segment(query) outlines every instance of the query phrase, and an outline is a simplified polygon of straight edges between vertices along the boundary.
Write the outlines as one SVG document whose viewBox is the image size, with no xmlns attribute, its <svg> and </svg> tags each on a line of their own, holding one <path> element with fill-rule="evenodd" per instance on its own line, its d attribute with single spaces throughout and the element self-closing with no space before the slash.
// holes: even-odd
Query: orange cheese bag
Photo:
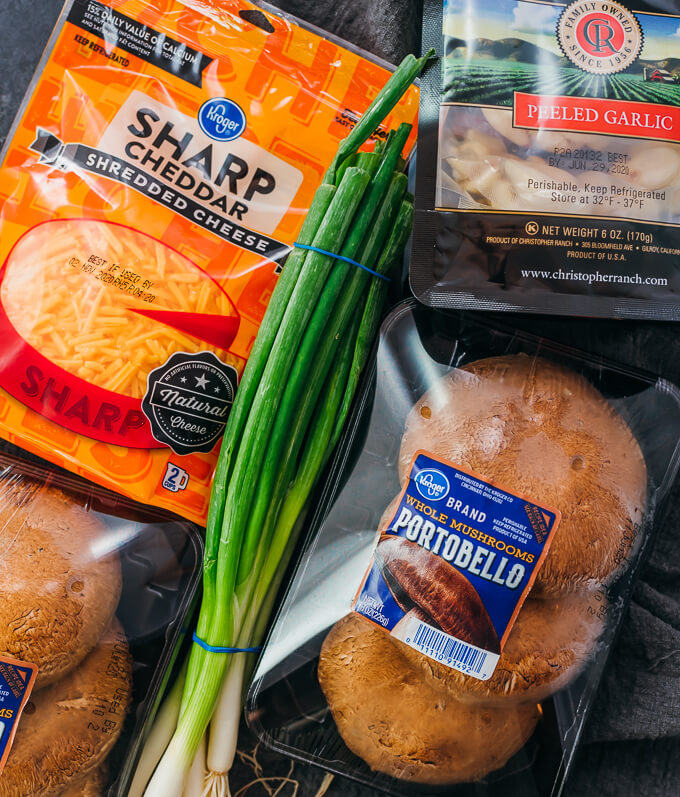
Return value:
<svg viewBox="0 0 680 797">
<path fill-rule="evenodd" d="M 0 437 L 138 501 L 165 507 L 201 524 L 206 517 L 213 465 L 235 390 L 274 285 L 316 189 L 339 143 L 389 76 L 385 66 L 271 8 L 239 0 L 69 0 L 4 149 L 0 181 Z M 416 121 L 418 90 L 412 88 L 385 125 Z M 387 135 L 378 128 L 374 140 Z"/>
</svg>

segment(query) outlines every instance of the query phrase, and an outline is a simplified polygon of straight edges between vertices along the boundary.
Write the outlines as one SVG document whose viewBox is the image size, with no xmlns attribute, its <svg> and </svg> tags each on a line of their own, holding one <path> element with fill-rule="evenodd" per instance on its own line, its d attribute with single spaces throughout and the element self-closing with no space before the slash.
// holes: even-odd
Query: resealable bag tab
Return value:
<svg viewBox="0 0 680 797">
<path fill-rule="evenodd" d="M 105 0 L 68 0 L 3 152 L 0 182 L 0 437 L 136 500 L 170 509 L 197 522 L 205 523 L 212 474 L 222 433 L 244 368 L 274 285 L 337 146 L 388 78 L 387 65 L 274 9 L 241 0 Z M 385 138 L 388 127 L 416 120 L 418 91 L 413 87 L 369 142 Z M 412 151 L 415 131 L 405 150 Z"/>
<path fill-rule="evenodd" d="M 421 107 L 416 222 L 410 277 L 414 294 L 431 306 L 677 320 L 680 279 L 676 266 L 680 250 L 680 69 L 675 45 L 680 18 L 663 0 L 630 3 L 577 0 L 567 3 L 514 0 L 500 5 L 492 0 L 425 0 L 423 47 L 436 46 L 441 66 L 424 75 Z"/>
<path fill-rule="evenodd" d="M 561 793 L 636 577 L 658 529 L 680 461 L 680 392 L 665 379 L 556 344 L 479 315 L 430 308 L 412 299 L 394 307 L 383 324 L 377 348 L 310 524 L 305 546 L 259 662 L 246 705 L 247 721 L 263 742 L 274 749 L 394 795 L 475 795 L 479 797 L 554 797 Z"/>
</svg>

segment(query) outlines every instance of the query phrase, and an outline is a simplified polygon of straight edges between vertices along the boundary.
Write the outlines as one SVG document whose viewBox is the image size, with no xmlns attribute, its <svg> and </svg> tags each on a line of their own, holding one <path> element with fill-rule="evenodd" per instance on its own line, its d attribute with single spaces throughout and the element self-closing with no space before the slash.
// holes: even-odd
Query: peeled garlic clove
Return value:
<svg viewBox="0 0 680 797">
<path fill-rule="evenodd" d="M 440 136 L 439 147 L 440 157 L 448 157 L 456 154 L 464 143 L 463 139 L 452 131 L 447 130 L 442 132 Z"/>
<path fill-rule="evenodd" d="M 562 182 L 566 180 L 572 182 L 574 182 L 572 174 L 556 167 L 550 165 L 542 158 L 533 154 L 526 159 L 526 163 L 539 171 L 544 175 L 546 179 L 550 179 Z"/>
<path fill-rule="evenodd" d="M 627 214 L 622 212 L 623 205 L 616 204 L 618 197 L 614 197 L 614 203 L 609 203 L 612 185 L 623 186 L 627 184 L 601 171 L 587 171 L 575 177 L 582 195 L 589 198 L 589 203 L 584 206 L 590 216 L 621 216 Z M 604 187 L 606 191 L 600 192 L 592 188 Z"/>
<path fill-rule="evenodd" d="M 630 173 L 630 178 L 632 182 L 647 190 L 653 190 L 665 187 L 672 183 L 680 170 L 680 153 L 677 148 L 670 145 L 658 145 L 638 148 L 629 161 Z"/>
<path fill-rule="evenodd" d="M 453 191 L 460 192 L 461 188 L 460 184 L 455 179 L 451 173 L 443 169 L 440 169 L 438 175 L 439 186 L 441 189 L 445 189 Z"/>
<path fill-rule="evenodd" d="M 571 204 L 552 200 L 552 195 L 555 190 L 553 186 L 541 187 L 541 182 L 550 181 L 573 183 L 574 181 L 570 174 L 548 166 L 540 159 L 535 160 L 542 165 L 536 169 L 535 162 L 531 164 L 526 161 L 522 161 L 506 159 L 503 164 L 505 175 L 517 192 L 523 209 L 536 210 L 544 210 L 571 209 Z"/>
<path fill-rule="evenodd" d="M 563 132 L 544 129 L 539 129 L 536 134 L 531 144 L 531 150 L 554 151 L 555 149 L 566 148 L 570 146 L 568 136 Z"/>
<path fill-rule="evenodd" d="M 475 161 L 452 158 L 447 158 L 445 161 L 451 173 L 458 182 L 467 188 L 473 188 L 482 193 L 485 193 L 485 186 L 491 181 L 497 179 L 498 174 L 498 170 L 492 162 L 486 161 Z"/>
<path fill-rule="evenodd" d="M 493 208 L 505 210 L 521 210 L 521 200 L 516 190 L 508 181 L 498 177 L 488 188 L 487 198 Z"/>
<path fill-rule="evenodd" d="M 573 131 L 569 131 L 566 135 L 568 139 L 568 147 L 572 149 L 588 149 L 596 151 L 605 151 L 612 146 L 612 141 L 611 137 L 588 133 L 580 133 Z M 616 147 L 619 148 L 621 140 L 616 138 Z"/>
<path fill-rule="evenodd" d="M 496 156 L 505 155 L 507 151 L 506 147 L 501 138 L 478 130 L 469 130 L 466 135 L 464 140 L 460 145 L 458 149 L 458 153 L 460 157 L 466 157 L 472 159 L 483 159 L 490 156 Z"/>
<path fill-rule="evenodd" d="M 513 143 L 520 147 L 528 147 L 531 142 L 531 136 L 527 130 L 513 127 L 513 114 L 511 110 L 482 108 L 482 112 L 488 123 L 503 136 Z"/>
</svg>

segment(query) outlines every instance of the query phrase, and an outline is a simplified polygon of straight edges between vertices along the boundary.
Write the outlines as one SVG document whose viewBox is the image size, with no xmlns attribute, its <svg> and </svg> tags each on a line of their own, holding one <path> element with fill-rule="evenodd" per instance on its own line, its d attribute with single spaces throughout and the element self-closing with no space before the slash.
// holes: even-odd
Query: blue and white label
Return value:
<svg viewBox="0 0 680 797">
<path fill-rule="evenodd" d="M 354 610 L 428 657 L 482 681 L 492 677 L 515 618 L 532 585 L 560 519 L 559 511 L 536 503 L 485 480 L 482 476 L 419 450 L 413 458 L 406 484 L 389 520 L 380 530 L 371 565 L 354 603 Z M 432 595 L 457 594 L 456 600 L 434 600 Z"/>
<path fill-rule="evenodd" d="M 247 122 L 245 114 L 238 104 L 228 98 L 214 98 L 205 102 L 201 107 L 198 114 L 198 120 L 201 130 L 208 136 L 217 141 L 225 142 L 233 140 L 241 136 L 246 128 Z"/>
<path fill-rule="evenodd" d="M 174 463 L 168 462 L 162 484 L 163 488 L 169 491 L 176 493 L 180 491 L 185 490 L 189 482 L 190 477 L 188 472 Z"/>
<path fill-rule="evenodd" d="M 22 713 L 28 701 L 37 676 L 38 668 L 35 664 L 20 661 L 1 655 L 0 660 L 0 774 L 8 758 Z"/>
<path fill-rule="evenodd" d="M 425 469 L 418 472 L 414 480 L 417 490 L 423 498 L 433 501 L 440 501 L 448 496 L 450 489 L 450 484 L 446 476 L 439 469 Z"/>
</svg>

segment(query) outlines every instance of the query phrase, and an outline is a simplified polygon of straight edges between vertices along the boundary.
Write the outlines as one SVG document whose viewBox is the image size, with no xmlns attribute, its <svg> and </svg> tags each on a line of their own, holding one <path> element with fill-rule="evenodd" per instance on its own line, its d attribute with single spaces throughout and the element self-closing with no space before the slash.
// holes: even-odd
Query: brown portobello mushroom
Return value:
<svg viewBox="0 0 680 797">
<path fill-rule="evenodd" d="M 646 504 L 647 482 L 646 466 L 640 448 L 629 427 L 610 403 L 584 377 L 550 361 L 519 354 L 488 358 L 470 363 L 443 376 L 417 402 L 407 417 L 399 459 L 400 476 L 403 482 L 414 454 L 420 449 L 472 471 L 510 491 L 561 511 L 562 519 L 535 582 L 535 595 L 556 595 L 571 590 L 593 589 L 609 580 L 627 563 Z"/>
<path fill-rule="evenodd" d="M 404 645 L 370 622 L 355 614 L 349 614 L 333 627 L 323 643 L 318 668 L 319 681 L 339 732 L 348 748 L 375 770 L 394 777 L 422 784 L 439 785 L 475 781 L 500 768 L 524 745 L 537 724 L 539 713 L 535 704 L 496 708 L 475 706 L 457 701 L 452 694 L 403 656 Z"/>
<path fill-rule="evenodd" d="M 107 778 L 106 767 L 102 766 L 84 778 L 72 784 L 59 793 L 59 797 L 100 797 L 103 793 Z"/>
<path fill-rule="evenodd" d="M 110 623 L 119 601 L 121 590 L 121 568 L 118 555 L 107 552 L 104 557 L 96 548 L 103 542 L 106 529 L 98 518 L 60 490 L 26 481 L 0 480 L 0 653 L 39 666 L 35 688 L 40 689 L 62 677 L 79 664 L 94 647 Z"/>
<path fill-rule="evenodd" d="M 499 705 L 499 699 L 506 705 L 522 701 L 538 702 L 565 687 L 579 675 L 594 653 L 605 624 L 606 600 L 601 593 L 576 594 L 568 594 L 558 599 L 527 599 L 520 611 L 502 652 L 497 666 L 490 679 L 483 681 L 460 672 L 426 656 L 405 645 L 403 654 L 414 666 L 418 666 L 461 701 Z"/>
<path fill-rule="evenodd" d="M 114 622 L 97 646 L 76 669 L 59 681 L 32 694 L 21 718 L 13 746 L 0 779 L 0 797 L 56 797 L 66 788 L 84 779 L 101 764 L 119 737 L 131 695 L 131 659 L 126 639 L 118 623 Z"/>
<path fill-rule="evenodd" d="M 399 585 L 405 595 L 444 631 L 462 641 L 495 653 L 500 651 L 498 637 L 489 616 L 479 595 L 464 575 L 444 560 L 416 544 L 393 535 L 381 537 L 375 552 L 376 558 Z"/>
</svg>

